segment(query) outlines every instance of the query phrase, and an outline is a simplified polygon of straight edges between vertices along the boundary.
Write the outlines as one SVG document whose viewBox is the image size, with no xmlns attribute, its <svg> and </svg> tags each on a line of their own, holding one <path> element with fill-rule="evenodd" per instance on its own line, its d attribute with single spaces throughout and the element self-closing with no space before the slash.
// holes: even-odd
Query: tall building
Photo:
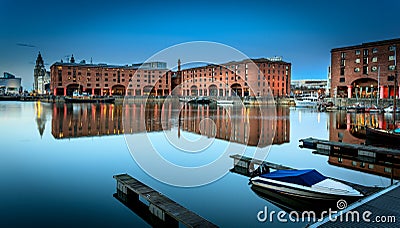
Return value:
<svg viewBox="0 0 400 228">
<path fill-rule="evenodd" d="M 331 79 L 331 96 L 354 98 L 373 98 L 378 96 L 380 98 L 390 98 L 394 96 L 394 83 L 392 79 L 395 74 L 396 62 L 399 62 L 399 56 L 395 53 L 399 51 L 400 43 L 400 39 L 393 39 L 374 42 L 363 43 L 359 45 L 331 49 L 331 69 L 330 73 Z M 397 88 L 396 96 L 399 96 L 399 89 Z"/>
<path fill-rule="evenodd" d="M 46 71 L 44 64 L 44 62 L 40 52 L 39 53 L 36 60 L 36 64 L 34 70 L 34 91 L 38 94 L 47 94 L 49 91 L 50 87 L 50 72 Z"/>
</svg>

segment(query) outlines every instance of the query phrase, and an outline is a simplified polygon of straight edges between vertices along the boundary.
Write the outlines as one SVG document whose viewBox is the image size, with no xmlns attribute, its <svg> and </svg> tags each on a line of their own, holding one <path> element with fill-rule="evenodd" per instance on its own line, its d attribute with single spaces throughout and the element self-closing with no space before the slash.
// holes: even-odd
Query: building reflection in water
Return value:
<svg viewBox="0 0 400 228">
<path fill-rule="evenodd" d="M 329 140 L 334 141 L 339 141 L 341 137 L 343 142 L 356 144 L 365 143 L 366 126 L 376 128 L 384 128 L 388 125 L 389 121 L 383 114 L 373 113 L 348 113 L 344 111 L 330 113 L 329 124 Z"/>
<path fill-rule="evenodd" d="M 34 104 L 35 114 L 35 119 L 40 137 L 42 137 L 45 130 L 46 124 L 48 117 L 48 116 L 51 112 L 51 104 L 45 103 L 39 101 Z"/>
<path fill-rule="evenodd" d="M 289 142 L 290 131 L 289 110 L 287 107 L 282 107 L 261 109 L 257 107 L 233 106 L 185 105 L 175 102 L 170 102 L 166 103 L 148 103 L 116 105 L 112 104 L 56 104 L 53 106 L 52 119 L 52 134 L 56 139 L 110 135 L 129 134 L 133 134 L 145 132 L 154 132 L 178 128 L 178 137 L 181 132 L 189 132 L 247 145 L 264 147 L 270 145 L 272 139 L 274 144 L 281 144 Z M 262 115 L 260 118 L 261 112 L 267 112 Z M 276 114 L 277 118 L 272 117 Z"/>
<path fill-rule="evenodd" d="M 377 114 L 369 113 L 347 113 L 342 111 L 340 112 L 336 112 L 330 113 L 329 141 L 339 141 L 341 138 L 343 142 L 355 144 L 365 143 L 365 132 L 366 126 L 376 128 L 381 128 L 386 129 L 392 121 L 392 115 Z M 381 154 L 362 154 L 354 152 L 345 151 L 339 152 L 331 152 L 317 151 L 314 153 L 323 154 L 329 156 L 328 163 L 332 165 L 359 171 L 376 175 L 395 179 L 399 179 L 400 175 L 400 156 L 393 156 Z"/>
</svg>

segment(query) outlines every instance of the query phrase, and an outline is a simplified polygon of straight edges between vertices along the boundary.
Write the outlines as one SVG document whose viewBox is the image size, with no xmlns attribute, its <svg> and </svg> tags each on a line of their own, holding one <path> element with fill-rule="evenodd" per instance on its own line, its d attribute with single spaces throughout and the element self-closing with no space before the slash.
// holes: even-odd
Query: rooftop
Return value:
<svg viewBox="0 0 400 228">
<path fill-rule="evenodd" d="M 337 48 L 334 48 L 330 51 L 333 52 L 345 50 L 360 48 L 372 47 L 377 46 L 386 45 L 395 43 L 399 43 L 400 45 L 400 38 L 394 38 L 396 39 L 391 39 L 378 41 L 368 42 L 357 45 L 341 47 Z"/>
</svg>

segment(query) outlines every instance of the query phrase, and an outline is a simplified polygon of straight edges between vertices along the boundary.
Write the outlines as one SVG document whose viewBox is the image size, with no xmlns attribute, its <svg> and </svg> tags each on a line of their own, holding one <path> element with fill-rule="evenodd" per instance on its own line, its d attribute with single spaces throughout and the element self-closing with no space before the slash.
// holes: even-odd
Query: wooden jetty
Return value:
<svg viewBox="0 0 400 228">
<path fill-rule="evenodd" d="M 282 165 L 269 162 L 260 160 L 258 159 L 251 158 L 237 154 L 233 155 L 229 155 L 231 159 L 232 157 L 234 166 L 230 171 L 233 172 L 250 177 L 255 170 L 256 170 L 255 166 L 259 166 L 258 168 L 268 168 L 279 170 L 293 170 L 293 168 Z"/>
<path fill-rule="evenodd" d="M 322 220 L 310 225 L 309 227 L 377 227 L 381 226 L 392 227 L 399 227 L 400 209 L 400 185 L 399 182 L 377 193 L 363 199 L 349 206 L 335 214 Z M 358 220 L 353 218 L 358 218 L 354 215 L 356 211 L 359 215 Z M 366 211 L 368 216 L 364 217 L 363 216 Z M 329 219 L 334 218 L 336 219 Z"/>
<path fill-rule="evenodd" d="M 112 176 L 117 182 L 117 192 L 121 201 L 132 203 L 140 203 L 140 198 L 148 202 L 148 210 L 160 220 L 165 222 L 164 226 L 173 227 L 179 227 L 179 222 L 187 227 L 218 227 L 212 223 L 191 211 L 182 206 L 165 196 L 161 193 L 153 189 L 132 177 L 127 174 L 120 174 Z"/>
<path fill-rule="evenodd" d="M 301 139 L 298 141 L 302 144 L 299 146 L 303 148 L 314 149 L 329 152 L 339 152 L 344 151 L 349 152 L 353 152 L 359 155 L 372 157 L 376 157 L 377 154 L 383 155 L 400 156 L 400 150 L 395 149 L 370 146 L 355 144 L 345 143 L 319 139 L 314 138 L 310 137 L 311 138 Z"/>
</svg>

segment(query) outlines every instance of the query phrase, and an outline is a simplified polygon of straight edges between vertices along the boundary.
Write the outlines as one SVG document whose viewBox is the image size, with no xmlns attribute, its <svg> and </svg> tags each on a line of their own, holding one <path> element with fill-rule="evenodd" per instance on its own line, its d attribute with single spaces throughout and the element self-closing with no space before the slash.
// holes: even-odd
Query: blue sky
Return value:
<svg viewBox="0 0 400 228">
<path fill-rule="evenodd" d="M 27 89 L 32 89 L 34 62 L 40 50 L 48 68 L 51 64 L 72 54 L 79 60 L 92 58 L 94 63 L 127 64 L 142 62 L 159 51 L 176 44 L 192 41 L 209 41 L 222 43 L 233 47 L 250 57 L 262 57 L 283 56 L 284 60 L 292 63 L 292 79 L 319 78 L 326 78 L 332 48 L 379 40 L 396 38 L 400 37 L 400 25 L 397 15 L 400 5 L 400 1 L 345 1 L 341 0 L 331 1 L 290 1 L 195 1 L 139 1 L 80 1 L 74 0 L 58 2 L 53 1 L 1 0 L 0 5 L 1 12 L 0 19 L 0 72 L 8 71 L 23 78 L 23 86 Z"/>
</svg>

